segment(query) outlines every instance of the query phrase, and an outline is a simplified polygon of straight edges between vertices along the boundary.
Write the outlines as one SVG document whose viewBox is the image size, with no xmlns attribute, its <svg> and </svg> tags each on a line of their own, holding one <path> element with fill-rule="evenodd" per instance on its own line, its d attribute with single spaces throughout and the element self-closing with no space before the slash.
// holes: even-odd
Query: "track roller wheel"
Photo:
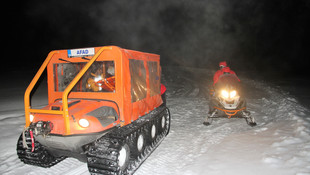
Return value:
<svg viewBox="0 0 310 175">
<path fill-rule="evenodd" d="M 144 135 L 143 134 L 139 134 L 138 138 L 137 139 L 137 145 L 136 143 L 137 147 L 137 150 L 140 152 L 142 152 L 144 147 L 145 147 Z"/>
<path fill-rule="evenodd" d="M 130 140 L 133 140 L 129 143 L 131 152 L 131 158 L 132 160 L 138 158 L 143 152 L 147 144 L 146 145 L 146 141 L 145 134 L 142 132 L 143 130 L 140 131 L 135 133 Z"/>
<path fill-rule="evenodd" d="M 121 171 L 124 171 L 127 167 L 129 162 L 130 150 L 128 145 L 126 144 L 124 144 L 121 148 L 120 152 L 119 150 L 118 161 L 118 165 Z"/>
</svg>

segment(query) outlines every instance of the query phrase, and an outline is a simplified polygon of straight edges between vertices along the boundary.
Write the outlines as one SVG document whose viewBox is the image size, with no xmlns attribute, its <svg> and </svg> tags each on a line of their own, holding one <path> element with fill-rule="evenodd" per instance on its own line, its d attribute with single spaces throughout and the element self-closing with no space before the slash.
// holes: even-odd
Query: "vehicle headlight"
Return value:
<svg viewBox="0 0 310 175">
<path fill-rule="evenodd" d="M 30 114 L 29 118 L 30 120 L 30 122 L 32 122 L 34 118 L 34 115 Z"/>
<path fill-rule="evenodd" d="M 86 119 L 80 119 L 79 121 L 79 125 L 85 128 L 89 126 L 89 121 Z"/>
<path fill-rule="evenodd" d="M 221 91 L 221 96 L 226 99 L 231 98 L 229 99 L 236 97 L 237 95 L 237 91 L 235 90 L 230 91 L 224 90 Z"/>
<path fill-rule="evenodd" d="M 230 98 L 234 98 L 237 94 L 238 93 L 234 90 L 230 92 Z"/>
<path fill-rule="evenodd" d="M 225 98 L 229 98 L 229 94 L 226 90 L 222 90 L 221 93 L 221 95 Z"/>
</svg>

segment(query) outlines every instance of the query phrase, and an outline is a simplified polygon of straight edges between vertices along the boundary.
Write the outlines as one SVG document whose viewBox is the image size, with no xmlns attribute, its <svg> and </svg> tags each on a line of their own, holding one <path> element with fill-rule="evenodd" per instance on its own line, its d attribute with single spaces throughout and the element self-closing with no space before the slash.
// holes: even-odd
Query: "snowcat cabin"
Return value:
<svg viewBox="0 0 310 175">
<path fill-rule="evenodd" d="M 161 70 L 159 62 L 159 55 L 123 49 L 115 46 L 102 47 L 79 49 L 52 51 L 47 58 L 26 91 L 25 96 L 25 105 L 26 127 L 29 127 L 30 123 L 35 123 L 42 121 L 51 123 L 50 134 L 65 135 L 95 133 L 104 131 L 117 125 L 123 126 L 128 124 L 153 110 L 161 105 L 162 101 L 160 94 L 160 76 Z M 44 70 L 47 66 L 48 82 L 48 105 L 41 109 L 31 109 L 29 99 L 30 92 L 38 79 Z"/>
</svg>

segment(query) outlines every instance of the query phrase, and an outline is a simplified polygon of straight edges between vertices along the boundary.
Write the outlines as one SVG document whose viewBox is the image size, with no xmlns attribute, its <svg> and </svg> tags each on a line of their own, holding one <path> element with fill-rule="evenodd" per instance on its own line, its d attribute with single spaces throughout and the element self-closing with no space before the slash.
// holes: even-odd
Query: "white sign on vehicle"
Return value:
<svg viewBox="0 0 310 175">
<path fill-rule="evenodd" d="M 93 48 L 82 48 L 80 49 L 75 49 L 67 50 L 69 59 L 71 57 L 80 57 L 89 56 L 93 56 L 95 53 L 95 49 Z"/>
</svg>

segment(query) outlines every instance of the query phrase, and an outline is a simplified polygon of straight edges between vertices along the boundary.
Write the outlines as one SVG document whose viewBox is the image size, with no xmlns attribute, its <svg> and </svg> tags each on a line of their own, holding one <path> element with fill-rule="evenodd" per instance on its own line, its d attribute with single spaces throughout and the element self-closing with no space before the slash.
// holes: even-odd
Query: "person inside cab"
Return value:
<svg viewBox="0 0 310 175">
<path fill-rule="evenodd" d="M 97 92 L 102 90 L 100 81 L 102 81 L 105 77 L 105 71 L 103 71 L 103 69 L 105 70 L 105 66 L 104 63 L 102 68 L 99 68 L 93 72 L 90 73 L 91 77 L 87 80 L 86 88 L 94 92 Z"/>
<path fill-rule="evenodd" d="M 91 91 L 96 92 L 100 91 L 107 92 L 113 92 L 115 89 L 115 76 L 114 63 L 112 62 L 108 62 L 104 63 L 99 65 L 100 66 L 95 66 L 96 68 L 90 72 L 91 77 L 87 79 L 86 88 Z"/>
</svg>

